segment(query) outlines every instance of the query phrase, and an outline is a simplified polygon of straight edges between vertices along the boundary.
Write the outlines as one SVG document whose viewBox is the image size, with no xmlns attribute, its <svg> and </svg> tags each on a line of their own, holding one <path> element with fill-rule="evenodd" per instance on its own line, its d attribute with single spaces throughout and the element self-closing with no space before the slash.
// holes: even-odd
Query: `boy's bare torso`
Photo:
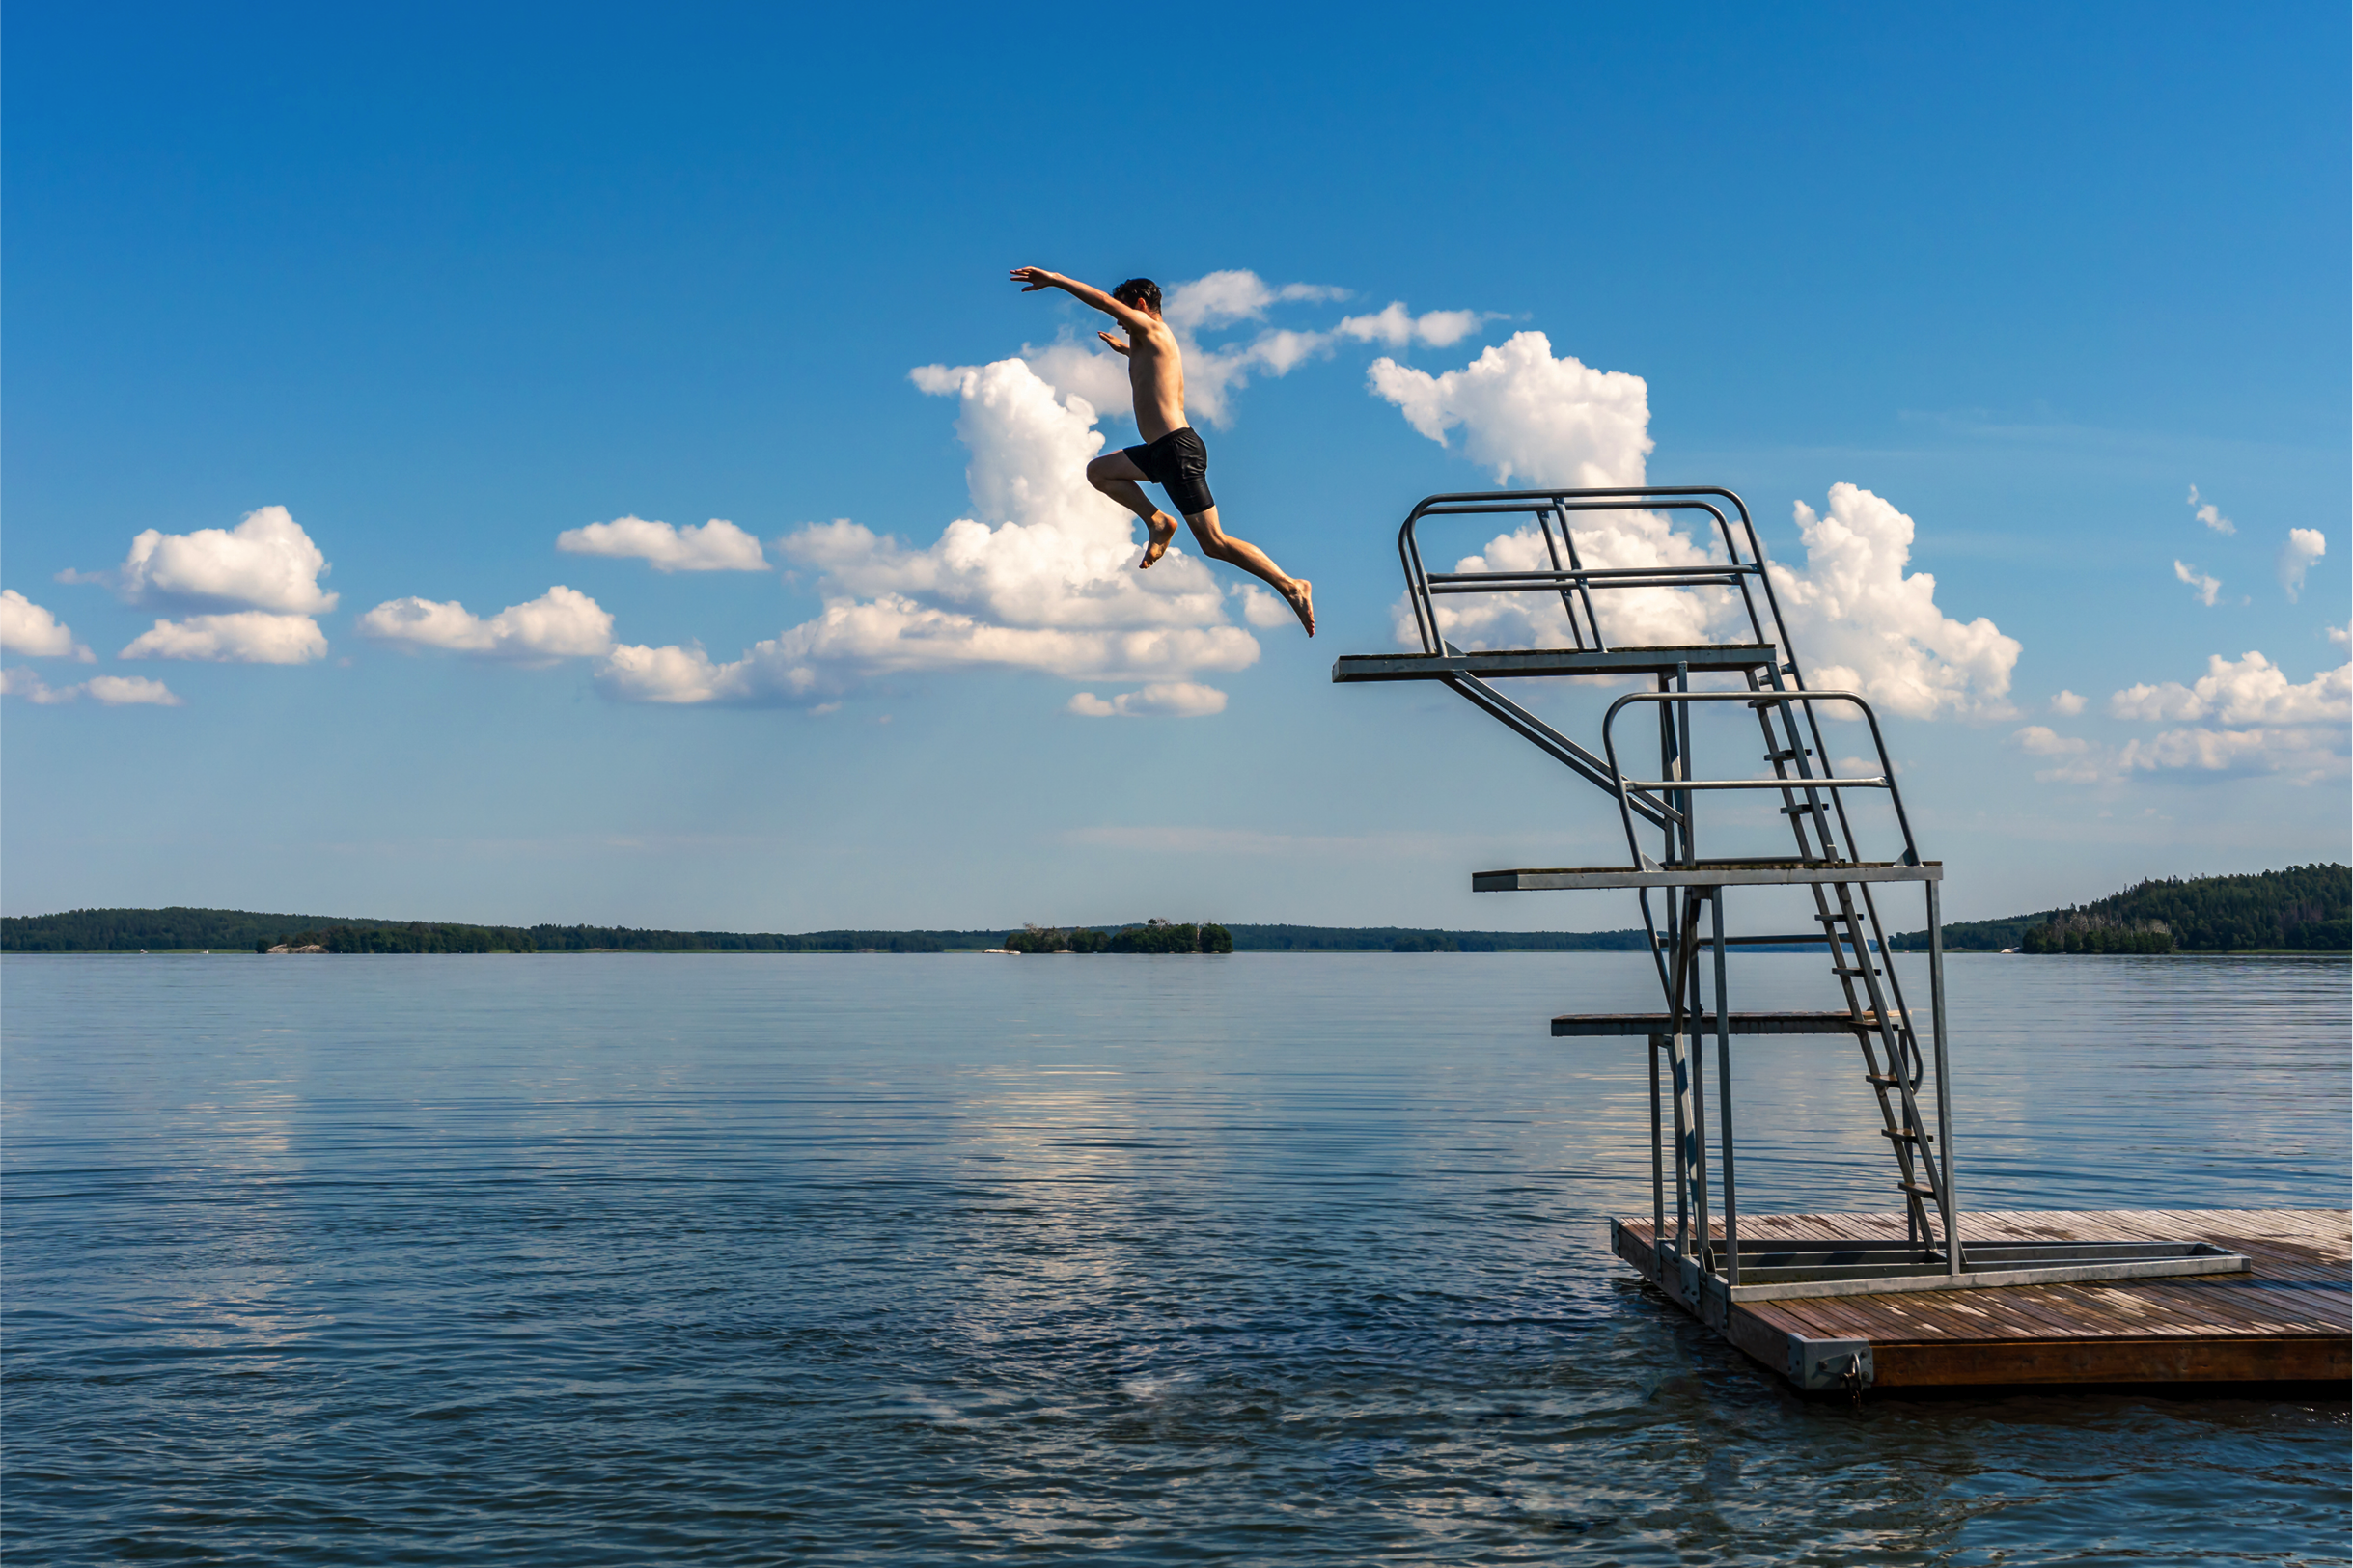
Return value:
<svg viewBox="0 0 2353 1568">
<path fill-rule="evenodd" d="M 1184 379 L 1180 349 L 1172 331 L 1163 321 L 1149 319 L 1147 328 L 1131 327 L 1124 344 L 1106 331 L 1097 335 L 1128 360 L 1134 416 L 1140 436 L 1149 443 L 1187 425 L 1184 409 Z"/>
</svg>

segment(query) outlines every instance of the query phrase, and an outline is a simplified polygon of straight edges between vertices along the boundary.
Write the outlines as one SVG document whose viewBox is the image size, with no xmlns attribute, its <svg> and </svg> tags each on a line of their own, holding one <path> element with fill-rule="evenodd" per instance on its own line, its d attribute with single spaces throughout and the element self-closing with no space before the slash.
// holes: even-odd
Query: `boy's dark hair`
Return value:
<svg viewBox="0 0 2353 1568">
<path fill-rule="evenodd" d="M 1121 303 L 1134 307 L 1146 307 L 1156 313 L 1160 311 L 1162 304 L 1161 290 L 1154 281 L 1145 278 L 1132 278 L 1119 284 L 1112 291 L 1112 297 Z"/>
</svg>

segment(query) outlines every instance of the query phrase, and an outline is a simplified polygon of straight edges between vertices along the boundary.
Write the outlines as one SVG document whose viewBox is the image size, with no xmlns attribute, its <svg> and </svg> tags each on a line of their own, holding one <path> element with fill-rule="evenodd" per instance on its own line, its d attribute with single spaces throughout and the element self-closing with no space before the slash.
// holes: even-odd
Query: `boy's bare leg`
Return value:
<svg viewBox="0 0 2353 1568">
<path fill-rule="evenodd" d="M 1186 519 L 1204 554 L 1253 573 L 1277 591 L 1288 603 L 1312 638 L 1315 626 L 1312 596 L 1312 585 L 1307 579 L 1288 576 L 1258 546 L 1224 533 L 1219 523 L 1217 509 L 1213 507 L 1204 512 L 1188 514 Z"/>
<path fill-rule="evenodd" d="M 1154 506 L 1140 486 L 1146 476 L 1123 452 L 1112 452 L 1090 461 L 1085 475 L 1094 487 L 1140 517 L 1148 527 L 1149 542 L 1138 569 L 1149 567 L 1163 555 L 1176 531 L 1176 522 Z"/>
</svg>

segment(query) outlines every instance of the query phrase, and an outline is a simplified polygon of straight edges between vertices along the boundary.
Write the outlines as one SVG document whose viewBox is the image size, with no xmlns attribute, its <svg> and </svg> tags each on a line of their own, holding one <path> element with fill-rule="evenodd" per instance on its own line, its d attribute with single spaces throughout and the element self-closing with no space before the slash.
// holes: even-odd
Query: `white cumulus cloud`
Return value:
<svg viewBox="0 0 2353 1568">
<path fill-rule="evenodd" d="M 761 571 L 768 566 L 758 539 L 725 519 L 711 519 L 703 525 L 678 528 L 668 523 L 626 515 L 609 522 L 592 524 L 558 535 L 559 550 L 581 555 L 645 560 L 660 571 Z"/>
<path fill-rule="evenodd" d="M 2087 698 L 2070 690 L 2062 689 L 2050 699 L 2050 706 L 2053 712 L 2061 716 L 2071 717 L 2079 715 L 2085 711 L 2087 704 Z"/>
<path fill-rule="evenodd" d="M 2197 484 L 2189 486 L 2187 504 L 2192 507 L 2198 520 L 2216 533 L 2227 536 L 2236 535 L 2236 528 L 2232 520 L 2222 514 L 2213 503 L 2202 501 Z"/>
<path fill-rule="evenodd" d="M 1202 561 L 1176 546 L 1148 573 L 1135 570 L 1142 547 L 1134 519 L 1085 482 L 1084 465 L 1103 448 L 1093 405 L 1076 396 L 1063 397 L 1025 361 L 1014 357 L 980 367 L 923 367 L 910 373 L 919 389 L 958 399 L 957 431 L 972 454 L 966 477 L 975 513 L 951 523 L 928 547 L 910 547 L 847 520 L 804 526 L 781 541 L 787 558 L 817 574 L 822 613 L 722 663 L 696 646 L 616 646 L 597 670 L 600 687 L 615 699 L 655 702 L 818 703 L 874 677 L 981 668 L 1028 670 L 1076 679 L 1191 685 L 1195 673 L 1244 669 L 1260 651 L 1253 636 L 1228 619 L 1225 596 Z"/>
<path fill-rule="evenodd" d="M 300 664 L 324 657 L 328 644 L 318 625 L 307 616 L 252 611 L 196 616 L 178 621 L 159 619 L 119 653 L 125 659 L 152 658 L 269 664 Z"/>
<path fill-rule="evenodd" d="M 1883 711 L 1917 717 L 2006 717 L 2009 681 L 2022 647 L 1986 618 L 1958 621 L 1938 608 L 1933 575 L 1907 571 L 1916 530 L 1912 519 L 1872 492 L 1845 483 L 1833 485 L 1824 514 L 1799 502 L 1793 509 L 1809 557 L 1803 571 L 1777 562 L 1770 568 L 1793 643 L 1816 686 L 1858 689 Z M 1434 375 L 1382 359 L 1370 368 L 1370 390 L 1397 406 L 1416 431 L 1448 446 L 1459 430 L 1463 452 L 1503 484 L 1592 488 L 1642 486 L 1650 451 L 1647 384 L 1637 375 L 1592 370 L 1572 357 L 1555 357 L 1545 335 L 1530 330 L 1484 350 L 1465 368 Z M 1614 646 L 1665 646 L 1751 637 L 1742 602 L 1727 589 L 1632 589 L 1595 592 L 1603 633 Z M 1702 542 L 1656 512 L 1631 510 L 1577 513 L 1573 526 L 1579 560 L 1589 568 L 1703 565 L 1725 558 L 1715 541 Z M 1564 646 L 1572 642 L 1564 613 L 1554 593 L 1452 595 L 1438 603 L 1442 633 L 1466 648 Z M 1548 567 L 1553 556 L 1538 530 L 1532 525 L 1498 536 L 1453 564 L 1461 572 Z M 1401 599 L 1393 612 L 1399 643 L 1415 644 L 1411 612 Z M 1432 528 L 1424 548 L 1434 551 L 1441 536 Z"/>
<path fill-rule="evenodd" d="M 2217 774 L 2289 773 L 2295 783 L 2305 784 L 2344 771 L 2343 733 L 2340 729 L 2262 727 L 2244 729 L 2223 729 L 2201 727 L 2165 731 L 2151 738 L 2127 742 L 2118 755 L 2118 765 L 2125 771 L 2162 771 L 2192 770 Z"/>
<path fill-rule="evenodd" d="M 2250 651 L 2236 662 L 2210 654 L 2207 674 L 2189 686 L 2176 682 L 2136 685 L 2113 695 L 2109 709 L 2118 718 L 2152 721 L 2196 721 L 2211 719 L 2228 726 L 2296 725 L 2344 719 L 2353 715 L 2353 665 L 2341 666 L 2297 685 L 2258 651 Z"/>
<path fill-rule="evenodd" d="M 482 657 L 535 663 L 603 654 L 611 648 L 613 617 L 587 594 L 559 584 L 539 598 L 507 608 L 489 619 L 477 618 L 457 601 L 435 602 L 413 596 L 381 603 L 359 619 L 355 628 L 372 639 L 415 649 L 429 648 L 468 653 Z"/>
<path fill-rule="evenodd" d="M 85 683 L 88 694 L 96 701 L 106 705 L 152 705 L 181 706 L 181 700 L 170 691 L 164 682 L 147 677 L 104 675 L 97 675 Z"/>
<path fill-rule="evenodd" d="M 2173 563 L 2173 570 L 2178 581 L 2193 588 L 2200 602 L 2208 607 L 2215 605 L 2221 585 L 2220 580 L 2204 573 L 2177 559 Z"/>
<path fill-rule="evenodd" d="M 75 642 L 69 628 L 44 608 L 33 603 L 15 590 L 0 590 L 0 649 L 37 657 L 72 657 L 88 663 L 95 658 L 88 647 Z"/>
<path fill-rule="evenodd" d="M 1369 368 L 1372 392 L 1398 407 L 1415 430 L 1446 447 L 1457 426 L 1462 430 L 1465 455 L 1493 472 L 1498 482 L 1571 487 L 1638 485 L 1652 444 L 1647 435 L 1647 383 L 1631 373 L 1592 370 L 1570 355 L 1556 359 L 1542 332 L 1524 331 L 1483 352 L 1466 367 L 1434 376 L 1384 357 Z"/>
<path fill-rule="evenodd" d="M 180 706 L 183 701 L 162 682 L 148 677 L 97 675 L 86 682 L 61 688 L 49 688 L 32 671 L 21 669 L 0 671 L 0 694 L 17 696 L 46 706 L 69 702 L 85 695 L 106 706 L 134 705 Z"/>
<path fill-rule="evenodd" d="M 1916 532 L 1914 520 L 1872 492 L 1841 482 L 1829 491 L 1829 511 L 1818 515 L 1801 502 L 1793 509 L 1809 557 L 1803 573 L 1776 562 L 1769 565 L 1793 640 L 1813 672 L 1810 683 L 1859 690 L 1881 709 L 1913 718 L 2007 716 L 2008 684 L 2023 646 L 1983 616 L 1964 623 L 1944 614 L 1935 601 L 1936 579 L 1926 572 L 1905 573 Z"/>
<path fill-rule="evenodd" d="M 1188 682 L 1151 684 L 1107 701 L 1091 692 L 1076 693 L 1066 704 L 1067 712 L 1086 717 L 1147 716 L 1192 717 L 1211 715 L 1222 711 L 1227 703 L 1227 694 L 1214 688 Z"/>
<path fill-rule="evenodd" d="M 339 596 L 320 588 L 317 580 L 330 569 L 324 555 L 283 506 L 267 506 L 248 513 L 235 530 L 207 529 L 172 536 L 151 528 L 136 536 L 125 563 L 112 574 L 62 574 L 70 580 L 109 582 L 128 603 L 165 608 L 263 611 L 287 616 L 312 616 L 334 609 Z"/>
<path fill-rule="evenodd" d="M 2113 694 L 2108 707 L 2116 718 L 2182 726 L 2125 743 L 2106 758 L 2102 776 L 2171 772 L 2215 775 L 2284 774 L 2300 784 L 2343 772 L 2353 705 L 2353 665 L 2341 666 L 2297 684 L 2258 651 L 2250 651 L 2237 660 L 2209 655 L 2207 674 L 2193 683 L 2143 683 Z"/>
<path fill-rule="evenodd" d="M 1378 313 L 1343 318 L 1335 329 L 1337 335 L 1361 342 L 1377 342 L 1394 348 L 1401 348 L 1418 342 L 1434 347 L 1448 347 L 1478 329 L 1483 320 L 1480 313 L 1468 311 L 1433 311 L 1415 316 L 1401 301 L 1393 301 Z"/>
<path fill-rule="evenodd" d="M 2030 755 L 2041 756 L 2054 756 L 2079 755 L 2089 750 L 2090 744 L 2086 739 L 2060 735 L 2045 726 L 2026 726 L 2013 733 L 2011 740 Z"/>
<path fill-rule="evenodd" d="M 2292 528 L 2280 550 L 2277 563 L 2279 578 L 2290 601 L 2298 599 L 2310 567 L 2325 555 L 2325 536 L 2317 529 Z"/>
</svg>

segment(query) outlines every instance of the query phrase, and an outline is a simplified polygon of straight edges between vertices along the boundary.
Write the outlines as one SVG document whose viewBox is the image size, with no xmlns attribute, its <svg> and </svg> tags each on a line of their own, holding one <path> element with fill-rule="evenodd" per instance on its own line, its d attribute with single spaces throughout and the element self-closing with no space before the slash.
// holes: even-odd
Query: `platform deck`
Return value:
<svg viewBox="0 0 2353 1568">
<path fill-rule="evenodd" d="M 2175 1279 L 2114 1281 L 1737 1303 L 1719 1331 L 1737 1347 L 1804 1388 L 1835 1389 L 1848 1351 L 1862 1346 L 1863 1385 L 1880 1389 L 2118 1384 L 2344 1383 L 2353 1371 L 2353 1210 L 1990 1211 L 1959 1215 L 1963 1241 L 2200 1240 L 2246 1254 L 2254 1272 Z M 1903 1214 L 1769 1215 L 1742 1213 L 1742 1242 L 1844 1238 L 1905 1239 Z M 1648 1216 L 1612 1222 L 1612 1242 L 1619 1255 L 1688 1310 L 1675 1269 L 1660 1278 Z"/>
</svg>

